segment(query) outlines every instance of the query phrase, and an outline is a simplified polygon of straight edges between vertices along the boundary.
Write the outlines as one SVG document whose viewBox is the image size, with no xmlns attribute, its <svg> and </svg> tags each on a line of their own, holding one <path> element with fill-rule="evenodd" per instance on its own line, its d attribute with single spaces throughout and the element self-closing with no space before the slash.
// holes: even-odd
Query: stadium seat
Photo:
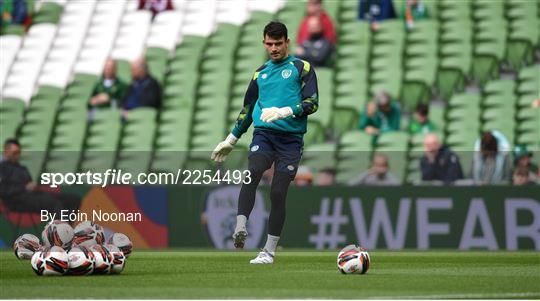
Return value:
<svg viewBox="0 0 540 301">
<path fill-rule="evenodd" d="M 309 121 L 314 125 L 309 129 L 323 134 L 330 125 L 330 120 L 333 113 L 332 108 L 333 110 L 334 100 L 333 73 L 331 69 L 325 68 L 317 68 L 316 70 L 319 92 L 319 108 L 317 112 L 309 116 Z M 310 143 L 317 143 L 323 141 L 317 140 L 313 141 L 310 141 Z"/>
<path fill-rule="evenodd" d="M 481 1 L 474 3 L 473 15 L 475 32 L 474 39 L 474 59 L 472 67 L 472 72 L 475 79 L 482 85 L 486 83 L 491 78 L 495 77 L 499 72 L 499 65 L 506 52 L 507 23 L 503 13 L 503 1 L 492 1 L 489 5 Z"/>
<path fill-rule="evenodd" d="M 0 121 L 0 141 L 5 141 L 6 139 L 16 137 L 17 130 L 23 119 L 24 109 L 24 104 L 22 101 L 15 99 L 3 99 L 0 103 L 0 114 L 2 117 Z"/>
<path fill-rule="evenodd" d="M 302 157 L 302 161 L 301 165 L 305 165 L 308 166 L 314 170 L 317 171 L 327 168 L 334 169 L 336 164 L 336 153 L 337 144 L 333 143 L 323 143 L 319 144 L 315 144 L 305 147 Z"/>
<path fill-rule="evenodd" d="M 44 2 L 39 9 L 32 18 L 32 23 L 35 24 L 44 23 L 48 23 L 57 24 L 63 11 L 63 7 L 57 3 L 48 2 Z"/>
<path fill-rule="evenodd" d="M 345 184 L 365 171 L 369 168 L 370 164 L 373 137 L 362 132 L 358 131 L 349 131 L 342 135 L 337 147 L 337 153 L 336 180 L 338 183 Z"/>
<path fill-rule="evenodd" d="M 184 19 L 183 20 L 182 35 L 192 35 L 197 36 L 208 37 L 213 31 L 215 26 L 214 22 L 216 15 L 217 9 L 217 5 L 218 1 L 214 0 L 209 0 L 207 1 L 189 1 L 186 3 Z"/>
<path fill-rule="evenodd" d="M 37 24 L 32 26 L 27 34 L 17 55 L 10 68 L 9 74 L 6 78 L 2 91 L 2 98 L 13 98 L 20 99 L 28 103 L 33 96 L 35 83 L 39 75 L 40 67 L 44 62 L 57 30 L 57 26 L 52 24 Z"/>
<path fill-rule="evenodd" d="M 74 72 L 79 73 L 98 75 L 102 73 L 103 67 L 111 49 L 112 49 L 116 36 L 117 30 L 120 25 L 120 21 L 126 5 L 126 1 L 98 1 L 95 8 L 95 12 L 93 16 L 80 52 L 79 57 L 74 67 Z"/>
<path fill-rule="evenodd" d="M 65 4 L 64 11 L 58 24 L 58 29 L 50 51 L 44 64 L 40 72 L 37 83 L 39 85 L 48 85 L 63 88 L 67 86 L 70 80 L 73 67 L 79 53 L 89 24 L 92 17 L 92 13 L 95 6 L 95 1 L 86 1 L 82 2 L 69 2 Z"/>
<path fill-rule="evenodd" d="M 150 168 L 155 131 L 157 111 L 153 108 L 138 108 L 130 111 L 127 120 L 122 129 L 118 155 L 116 165 L 117 168 L 127 172 L 135 173 L 146 172 Z"/>
<path fill-rule="evenodd" d="M 88 129 L 84 143 L 85 147 L 83 155 L 81 159 L 81 171 L 87 171 L 102 172 L 110 168 L 113 168 L 115 163 L 117 148 L 120 137 L 121 125 L 120 112 L 117 110 L 101 110 L 94 115 L 94 120 L 88 125 Z"/>
<path fill-rule="evenodd" d="M 403 28 L 403 24 L 401 20 L 389 20 L 380 23 L 380 27 L 375 34 L 372 35 L 371 42 L 371 48 L 369 70 L 369 95 L 373 95 L 381 91 L 385 91 L 390 94 L 393 98 L 398 99 L 401 93 L 402 75 L 402 53 L 404 46 L 404 42 L 405 34 Z"/>
<path fill-rule="evenodd" d="M 2 35 L 0 38 L 0 50 L 2 53 L 2 58 L 3 62 L 0 66 L 0 87 L 3 87 L 10 67 L 16 56 L 22 44 L 22 40 L 20 36 L 14 35 Z"/>
<path fill-rule="evenodd" d="M 124 14 L 118 30 L 117 38 L 114 43 L 114 46 L 112 50 L 111 57 L 116 60 L 123 60 L 127 62 L 131 62 L 143 55 L 147 35 L 150 29 L 151 15 L 149 11 L 140 10 L 138 11 L 134 11 Z"/>
</svg>

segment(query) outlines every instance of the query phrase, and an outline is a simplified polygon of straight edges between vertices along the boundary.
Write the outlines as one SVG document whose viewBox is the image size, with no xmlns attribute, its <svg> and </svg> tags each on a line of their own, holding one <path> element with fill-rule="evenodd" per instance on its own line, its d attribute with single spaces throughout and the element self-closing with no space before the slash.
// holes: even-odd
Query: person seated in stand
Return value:
<svg viewBox="0 0 540 301">
<path fill-rule="evenodd" d="M 420 166 L 422 177 L 422 181 L 440 181 L 447 185 L 463 178 L 463 173 L 460 162 L 459 157 L 455 154 L 447 147 L 441 144 L 436 134 L 430 133 L 425 136 L 424 141 L 424 154 L 420 161 Z"/>
<path fill-rule="evenodd" d="M 359 6 L 358 17 L 360 20 L 364 20 L 370 22 L 370 26 L 373 32 L 379 30 L 379 23 L 385 20 L 390 19 L 396 18 L 396 14 L 394 8 L 392 0 L 360 0 Z"/>
<path fill-rule="evenodd" d="M 330 168 L 325 168 L 320 170 L 319 170 L 316 175 L 315 182 L 315 186 L 330 186 L 335 184 L 335 180 L 336 172 L 334 169 Z"/>
<path fill-rule="evenodd" d="M 301 22 L 299 28 L 296 43 L 298 46 L 302 45 L 304 41 L 308 40 L 310 36 L 309 29 L 308 20 L 312 17 L 317 17 L 321 24 L 323 36 L 335 46 L 336 40 L 336 33 L 334 25 L 331 19 L 322 7 L 322 0 L 309 0 L 307 4 L 307 14 Z"/>
<path fill-rule="evenodd" d="M 391 100 L 390 95 L 384 92 L 380 92 L 373 98 L 375 99 L 366 105 L 366 110 L 361 114 L 359 128 L 366 133 L 375 136 L 385 132 L 394 131 L 400 131 L 401 110 L 399 104 L 396 102 Z"/>
<path fill-rule="evenodd" d="M 534 181 L 530 178 L 531 174 L 529 170 L 527 168 L 523 167 L 518 167 L 513 171 L 512 184 L 512 185 L 517 186 L 522 186 L 537 185 L 538 183 Z"/>
<path fill-rule="evenodd" d="M 124 119 L 129 118 L 129 111 L 141 107 L 152 107 L 158 109 L 160 108 L 162 95 L 160 86 L 156 79 L 155 79 L 149 74 L 147 62 L 144 58 L 140 58 L 131 63 L 131 70 L 133 79 L 127 90 L 127 93 L 123 102 L 123 109 L 122 114 Z"/>
<path fill-rule="evenodd" d="M 50 214 L 56 214 L 56 218 L 60 220 L 61 210 L 68 210 L 70 214 L 73 210 L 78 210 L 81 202 L 80 197 L 74 194 L 62 193 L 55 193 L 40 191 L 36 183 L 32 181 L 32 178 L 27 168 L 20 164 L 19 160 L 21 152 L 21 146 L 17 139 L 7 139 L 4 144 L 3 157 L 0 163 L 0 197 L 7 208 L 12 211 L 19 212 L 30 212 L 39 213 L 44 209 Z"/>
<path fill-rule="evenodd" d="M 429 17 L 427 8 L 421 0 L 407 0 L 404 4 L 402 8 L 401 15 L 405 22 L 406 29 L 409 30 L 413 28 L 416 21 L 428 18 Z"/>
<path fill-rule="evenodd" d="M 295 186 L 303 187 L 304 186 L 311 186 L 312 184 L 313 178 L 313 174 L 310 168 L 309 167 L 304 165 L 300 165 L 298 168 L 297 173 L 295 177 L 293 182 Z"/>
<path fill-rule="evenodd" d="M 531 158 L 533 157 L 533 153 L 529 151 L 526 145 L 521 144 L 517 144 L 514 148 L 514 169 L 523 168 L 527 170 L 529 174 L 528 177 L 529 180 L 536 183 L 540 183 L 538 176 L 539 169 L 537 165 L 532 162 Z"/>
<path fill-rule="evenodd" d="M 429 109 L 428 105 L 423 103 L 419 103 L 416 107 L 412 120 L 409 125 L 409 133 L 413 135 L 418 134 L 425 134 L 433 132 L 437 129 L 436 128 L 429 118 Z"/>
<path fill-rule="evenodd" d="M 308 18 L 308 23 L 309 38 L 305 40 L 302 44 L 297 47 L 296 52 L 296 56 L 301 59 L 305 60 L 315 66 L 329 66 L 333 52 L 333 45 L 323 34 L 322 24 L 319 18 L 314 16 Z"/>
<path fill-rule="evenodd" d="M 352 179 L 349 183 L 349 186 L 368 185 L 379 186 L 384 186 L 399 185 L 399 182 L 395 176 L 390 173 L 389 169 L 388 157 L 383 154 L 376 154 L 373 156 L 371 168 L 358 176 L 356 179 Z"/>
<path fill-rule="evenodd" d="M 140 10 L 144 9 L 145 10 L 149 10 L 152 14 L 152 21 L 156 16 L 157 14 L 163 11 L 169 10 L 173 10 L 174 9 L 173 5 L 172 0 L 139 0 L 138 10 L 139 9 Z"/>
<path fill-rule="evenodd" d="M 9 26 L 10 24 L 21 25 L 29 25 L 28 22 L 29 17 L 28 12 L 28 5 L 26 0 L 5 0 L 0 2 L 0 11 L 1 13 L 0 24 L 2 28 Z"/>
<path fill-rule="evenodd" d="M 89 119 L 92 121 L 99 110 L 106 108 L 116 109 L 121 105 L 120 103 L 125 96 L 127 85 L 116 76 L 116 64 L 114 60 L 108 59 L 105 64 L 101 78 L 95 85 L 88 105 L 89 111 Z"/>
<path fill-rule="evenodd" d="M 489 185 L 507 183 L 510 179 L 510 160 L 509 156 L 510 150 L 510 145 L 507 139 L 501 132 L 494 130 L 482 133 L 481 138 L 477 140 L 474 147 L 473 170 L 473 178 L 475 183 L 481 185 Z"/>
</svg>

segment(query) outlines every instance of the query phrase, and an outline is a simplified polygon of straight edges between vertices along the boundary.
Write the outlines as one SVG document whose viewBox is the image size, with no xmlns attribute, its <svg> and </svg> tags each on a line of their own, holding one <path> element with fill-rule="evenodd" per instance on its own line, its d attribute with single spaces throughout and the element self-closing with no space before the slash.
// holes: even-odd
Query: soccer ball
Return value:
<svg viewBox="0 0 540 301">
<path fill-rule="evenodd" d="M 38 251 L 34 253 L 31 259 L 31 264 L 32 268 L 36 274 L 41 276 L 43 274 L 44 268 L 44 262 L 41 257 L 42 253 L 41 251 Z"/>
<path fill-rule="evenodd" d="M 108 244 L 111 244 L 117 246 L 123 253 L 127 259 L 130 255 L 132 251 L 132 247 L 133 247 L 132 243 L 128 236 L 122 233 L 114 233 L 108 240 Z"/>
<path fill-rule="evenodd" d="M 67 273 L 69 275 L 87 275 L 92 273 L 94 269 L 94 253 L 87 248 L 83 246 L 79 246 L 73 248 L 68 252 L 69 266 Z"/>
<path fill-rule="evenodd" d="M 344 274 L 363 274 L 367 272 L 369 268 L 370 262 L 370 258 L 368 252 L 364 248 L 354 245 L 349 245 L 342 249 L 339 253 L 337 259 L 337 265 L 340 272 Z"/>
<path fill-rule="evenodd" d="M 42 248 L 39 238 L 32 234 L 23 234 L 16 239 L 13 245 L 13 250 L 17 258 L 22 259 L 31 259 L 35 252 Z"/>
<path fill-rule="evenodd" d="M 123 270 L 125 266 L 125 262 L 126 258 L 123 253 L 117 246 L 111 244 L 107 244 L 103 246 L 112 254 L 113 258 L 113 260 L 110 273 L 113 274 L 120 274 Z"/>
<path fill-rule="evenodd" d="M 43 270 L 42 275 L 51 276 L 62 275 L 66 273 L 69 267 L 68 254 L 64 249 L 58 246 L 54 246 L 50 247 L 46 247 L 41 253 L 40 259 L 44 262 Z"/>
<path fill-rule="evenodd" d="M 113 262 L 113 256 L 106 248 L 101 245 L 96 244 L 90 247 L 90 251 L 94 253 L 94 269 L 93 274 L 106 274 L 110 273 Z"/>
<path fill-rule="evenodd" d="M 84 221 L 76 226 L 74 230 L 74 237 L 73 241 L 74 245 L 81 246 L 90 247 L 95 244 L 104 244 L 104 232 L 102 227 L 96 223 L 92 221 Z"/>
<path fill-rule="evenodd" d="M 67 222 L 60 221 L 56 220 L 46 225 L 42 233 L 42 238 L 43 242 L 46 247 L 54 246 L 58 246 L 66 250 L 70 248 L 71 246 L 74 234 L 73 229 Z"/>
</svg>

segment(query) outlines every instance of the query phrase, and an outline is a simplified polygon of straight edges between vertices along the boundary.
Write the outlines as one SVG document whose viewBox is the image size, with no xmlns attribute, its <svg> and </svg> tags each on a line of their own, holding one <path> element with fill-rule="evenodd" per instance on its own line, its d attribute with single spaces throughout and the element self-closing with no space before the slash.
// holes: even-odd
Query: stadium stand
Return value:
<svg viewBox="0 0 540 301">
<path fill-rule="evenodd" d="M 132 171 L 173 171 L 179 168 L 208 166 L 207 154 L 230 129 L 242 106 L 246 86 L 255 69 L 265 61 L 265 53 L 260 44 L 262 27 L 273 18 L 288 24 L 290 40 L 295 41 L 297 27 L 305 12 L 305 3 L 294 1 L 214 1 L 174 1 L 174 10 L 160 13 L 152 21 L 150 12 L 137 10 L 136 1 L 90 1 L 35 1 L 33 23 L 27 32 L 7 31 L 0 38 L 2 61 L 0 69 L 1 104 L 1 138 L 18 137 L 24 149 L 22 161 L 35 177 L 45 171 L 104 170 L 108 168 L 120 168 Z M 421 155 L 423 136 L 400 132 L 383 135 L 374 143 L 372 137 L 357 131 L 358 116 L 374 93 L 384 90 L 401 103 L 404 112 L 402 128 L 406 128 L 407 116 L 418 102 L 430 102 L 430 118 L 437 125 L 439 137 L 460 155 L 465 174 L 471 170 L 471 149 L 482 130 L 499 129 L 511 142 L 525 144 L 532 152 L 540 149 L 540 110 L 531 108 L 531 102 L 540 97 L 540 66 L 538 62 L 540 2 L 504 0 L 425 1 L 430 13 L 430 19 L 415 22 L 413 29 L 407 32 L 401 19 L 382 21 L 379 31 L 371 32 L 368 23 L 357 21 L 358 1 L 324 1 L 324 8 L 333 19 L 338 35 L 334 68 L 317 68 L 321 101 L 318 113 L 310 118 L 303 163 L 315 169 L 336 168 L 338 182 L 343 183 L 367 169 L 372 152 L 384 152 L 389 156 L 392 173 L 404 183 L 419 182 L 418 161 Z M 162 109 L 137 109 L 127 122 L 122 122 L 118 111 L 100 112 L 91 123 L 87 121 L 87 100 L 108 56 L 117 60 L 119 77 L 128 83 L 131 79 L 129 62 L 144 55 L 148 61 L 150 73 L 161 83 L 164 97 Z M 241 139 L 237 149 L 246 150 L 250 139 Z M 231 160 L 226 167 L 240 166 L 246 162 Z M 394 4 L 399 9 L 404 2 L 395 0 Z"/>
</svg>

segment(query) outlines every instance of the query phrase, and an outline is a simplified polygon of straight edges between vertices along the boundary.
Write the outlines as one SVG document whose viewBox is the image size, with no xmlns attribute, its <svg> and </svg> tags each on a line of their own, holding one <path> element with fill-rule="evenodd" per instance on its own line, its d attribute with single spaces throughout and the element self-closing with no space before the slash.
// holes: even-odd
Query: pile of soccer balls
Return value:
<svg viewBox="0 0 540 301">
<path fill-rule="evenodd" d="M 37 236 L 30 234 L 25 234 L 16 239 L 13 245 L 14 254 L 20 259 L 30 259 L 32 268 L 37 275 L 78 275 L 101 274 L 118 274 L 123 271 L 126 259 L 132 251 L 132 243 L 126 235 L 121 233 L 115 233 L 105 242 L 103 227 L 93 222 L 86 221 L 79 224 L 73 229 L 68 223 L 60 221 L 54 221 L 46 225 L 42 233 L 43 246 Z"/>
<path fill-rule="evenodd" d="M 337 259 L 337 266 L 339 271 L 344 274 L 364 274 L 368 271 L 370 263 L 370 257 L 368 253 L 364 248 L 354 245 L 348 245 L 339 252 Z"/>
</svg>

